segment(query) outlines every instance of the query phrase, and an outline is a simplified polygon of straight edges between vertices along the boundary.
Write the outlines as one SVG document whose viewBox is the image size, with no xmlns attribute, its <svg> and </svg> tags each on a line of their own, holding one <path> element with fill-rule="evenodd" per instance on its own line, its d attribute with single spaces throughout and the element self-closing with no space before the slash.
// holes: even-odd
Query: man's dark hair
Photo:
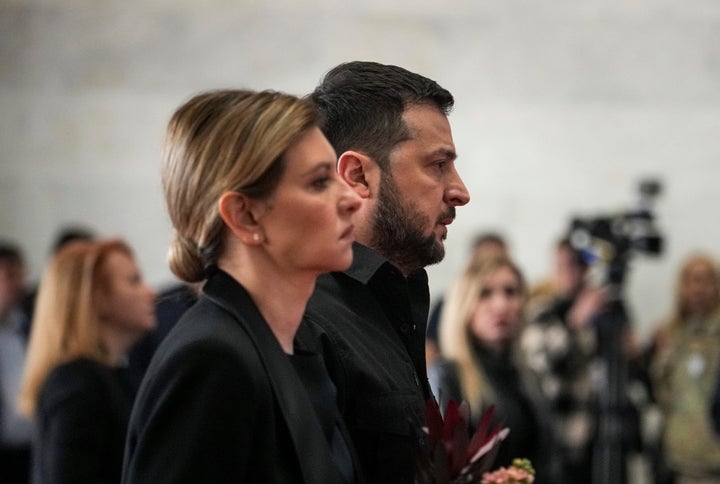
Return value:
<svg viewBox="0 0 720 484">
<path fill-rule="evenodd" d="M 563 237 L 558 241 L 556 245 L 556 249 L 561 250 L 567 250 L 571 255 L 573 263 L 582 268 L 588 267 L 588 262 L 584 258 L 581 251 L 577 250 L 573 245 L 569 237 Z"/>
<path fill-rule="evenodd" d="M 386 169 L 390 153 L 396 144 L 408 138 L 409 134 L 402 117 L 407 106 L 429 104 L 447 116 L 454 105 L 453 95 L 430 79 L 397 66 L 364 61 L 354 61 L 338 65 L 327 73 L 310 97 L 314 103 L 321 119 L 321 128 L 338 155 L 348 150 L 363 152 L 374 159 L 382 169 Z"/>
<path fill-rule="evenodd" d="M 23 255 L 21 250 L 18 246 L 13 243 L 5 241 L 0 240 L 0 263 L 23 263 Z"/>
<path fill-rule="evenodd" d="M 95 236 L 92 230 L 83 226 L 75 225 L 69 225 L 61 228 L 56 237 L 53 244 L 52 249 L 53 254 L 58 253 L 66 245 L 72 242 L 79 241 L 89 241 L 94 240 Z"/>
</svg>

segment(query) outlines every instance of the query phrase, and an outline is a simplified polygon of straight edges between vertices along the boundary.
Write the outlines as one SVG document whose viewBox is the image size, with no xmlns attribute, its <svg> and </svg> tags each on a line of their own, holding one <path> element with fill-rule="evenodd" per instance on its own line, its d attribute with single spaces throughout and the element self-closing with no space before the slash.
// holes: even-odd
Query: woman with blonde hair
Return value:
<svg viewBox="0 0 720 484">
<path fill-rule="evenodd" d="M 54 256 L 41 281 L 34 316 L 20 397 L 20 407 L 25 414 L 34 418 L 36 430 L 33 442 L 33 483 L 116 483 L 120 481 L 125 437 L 134 393 L 122 366 L 126 353 L 133 344 L 154 326 L 154 292 L 143 282 L 129 246 L 119 239 L 95 242 L 75 242 L 64 248 Z"/>
<path fill-rule="evenodd" d="M 470 263 L 448 291 L 440 324 L 440 347 L 442 357 L 432 364 L 429 371 L 431 385 L 442 410 L 451 399 L 457 403 L 465 400 L 470 404 L 471 424 L 475 426 L 483 412 L 494 404 L 496 422 L 508 427 L 511 432 L 501 446 L 496 462 L 497 466 L 508 466 L 514 458 L 528 458 L 533 460 L 541 478 L 543 467 L 538 461 L 540 445 L 540 419 L 534 403 L 530 398 L 531 387 L 519 361 L 516 345 L 523 322 L 523 311 L 526 298 L 526 286 L 519 268 L 507 257 L 495 257 Z"/>
<path fill-rule="evenodd" d="M 676 288 L 675 306 L 673 312 L 664 324 L 656 331 L 650 369 L 654 393 L 664 418 L 661 446 L 662 452 L 661 463 L 669 467 L 678 483 L 720 482 L 720 440 L 713 432 L 710 404 L 720 368 L 720 269 L 716 260 L 711 255 L 696 253 L 686 259 L 679 270 Z"/>
<path fill-rule="evenodd" d="M 166 204 L 176 233 L 169 254 L 170 267 L 177 276 L 189 283 L 205 281 L 198 302 L 185 313 L 157 350 L 143 379 L 131 418 L 123 477 L 125 483 L 194 482 L 332 483 L 357 481 L 352 454 L 335 402 L 335 389 L 313 342 L 295 341 L 295 335 L 318 274 L 347 268 L 352 261 L 353 215 L 359 208 L 360 198 L 340 179 L 336 171 L 336 154 L 318 127 L 318 117 L 309 101 L 271 91 L 223 90 L 201 93 L 183 104 L 172 116 L 167 131 L 161 168 Z"/>
</svg>

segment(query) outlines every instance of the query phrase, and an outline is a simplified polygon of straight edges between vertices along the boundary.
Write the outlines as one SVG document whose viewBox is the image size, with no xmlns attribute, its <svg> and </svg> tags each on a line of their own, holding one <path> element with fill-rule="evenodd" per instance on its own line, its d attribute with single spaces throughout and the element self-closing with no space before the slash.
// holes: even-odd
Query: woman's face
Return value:
<svg viewBox="0 0 720 484">
<path fill-rule="evenodd" d="M 471 316 L 470 329 L 475 338 L 492 348 L 501 348 L 511 341 L 517 334 L 521 320 L 523 301 L 523 297 L 519 280 L 515 273 L 509 266 L 500 267 L 489 273 L 483 282 Z"/>
<path fill-rule="evenodd" d="M 325 272 L 346 269 L 352 261 L 353 224 L 352 216 L 360 207 L 360 197 L 337 175 L 335 151 L 318 128 L 311 128 L 285 153 L 286 167 L 276 190 L 267 202 L 267 208 L 258 219 L 265 241 L 264 246 L 279 269 L 286 272 L 309 271 L 318 274 Z"/>
<path fill-rule="evenodd" d="M 689 264 L 683 274 L 681 289 L 681 297 L 686 313 L 691 316 L 706 316 L 713 310 L 718 303 L 718 285 L 717 276 L 715 271 L 711 264 L 704 260 L 697 260 Z"/>
<path fill-rule="evenodd" d="M 121 251 L 115 251 L 109 253 L 103 264 L 105 280 L 104 290 L 98 291 L 98 310 L 102 321 L 123 332 L 140 335 L 154 328 L 155 324 L 154 292 L 143 280 L 136 264 L 132 257 Z"/>
</svg>

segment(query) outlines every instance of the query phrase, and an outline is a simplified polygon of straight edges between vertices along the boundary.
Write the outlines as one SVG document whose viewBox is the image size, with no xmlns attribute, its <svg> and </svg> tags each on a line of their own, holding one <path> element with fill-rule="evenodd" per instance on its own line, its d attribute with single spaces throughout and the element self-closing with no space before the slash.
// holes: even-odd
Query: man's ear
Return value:
<svg viewBox="0 0 720 484">
<path fill-rule="evenodd" d="M 337 167 L 339 176 L 363 199 L 370 197 L 378 185 L 380 175 L 380 171 L 378 166 L 373 159 L 364 154 L 354 151 L 346 151 L 339 156 Z"/>
<path fill-rule="evenodd" d="M 252 212 L 254 201 L 241 193 L 229 191 L 224 193 L 220 198 L 218 202 L 218 208 L 219 214 L 230 231 L 245 244 L 250 245 L 257 245 L 263 241 L 264 237 L 263 233 Z"/>
</svg>

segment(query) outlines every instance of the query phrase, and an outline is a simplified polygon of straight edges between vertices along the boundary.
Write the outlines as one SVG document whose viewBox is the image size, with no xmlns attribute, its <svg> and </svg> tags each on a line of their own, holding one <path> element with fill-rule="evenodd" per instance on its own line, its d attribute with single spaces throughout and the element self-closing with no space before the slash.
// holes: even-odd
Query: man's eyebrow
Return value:
<svg viewBox="0 0 720 484">
<path fill-rule="evenodd" d="M 453 160 L 457 159 L 458 155 L 453 149 L 441 147 L 431 152 L 429 156 L 436 157 L 440 156 Z"/>
</svg>

